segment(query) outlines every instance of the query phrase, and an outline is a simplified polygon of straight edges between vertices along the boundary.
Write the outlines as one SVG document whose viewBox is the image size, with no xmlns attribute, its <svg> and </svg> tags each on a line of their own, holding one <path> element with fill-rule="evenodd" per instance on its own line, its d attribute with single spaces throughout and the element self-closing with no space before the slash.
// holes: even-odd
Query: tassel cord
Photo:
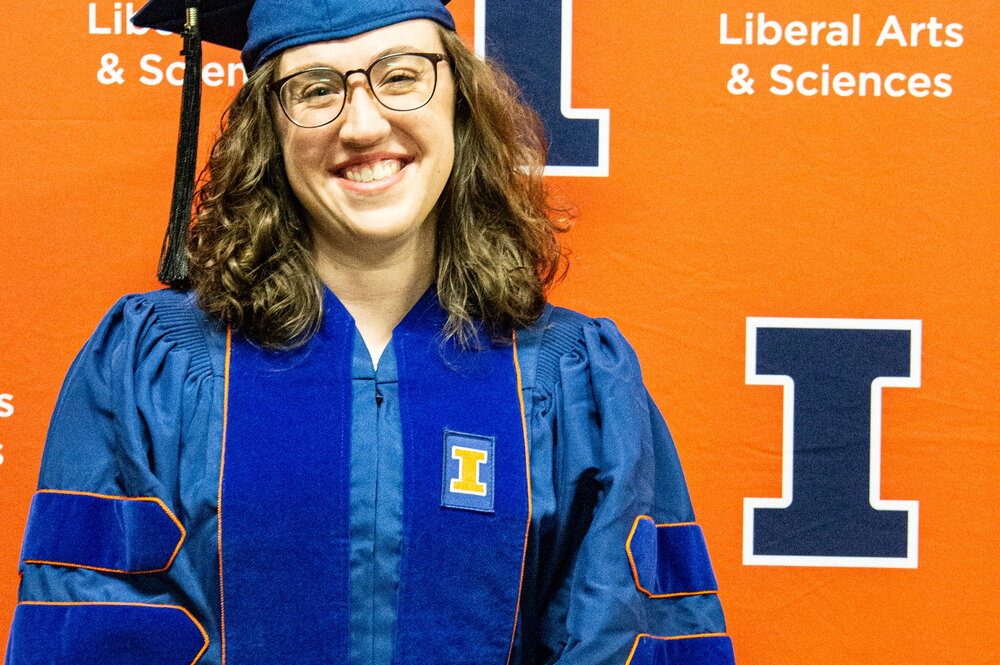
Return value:
<svg viewBox="0 0 1000 665">
<path fill-rule="evenodd" d="M 201 0 L 186 0 L 186 22 L 183 35 L 185 63 L 182 91 L 181 110 L 170 217 L 160 256 L 158 275 L 160 281 L 170 286 L 181 287 L 186 284 L 188 276 L 187 243 L 190 231 L 195 183 L 200 118 L 202 47 L 199 26 L 198 6 Z"/>
</svg>

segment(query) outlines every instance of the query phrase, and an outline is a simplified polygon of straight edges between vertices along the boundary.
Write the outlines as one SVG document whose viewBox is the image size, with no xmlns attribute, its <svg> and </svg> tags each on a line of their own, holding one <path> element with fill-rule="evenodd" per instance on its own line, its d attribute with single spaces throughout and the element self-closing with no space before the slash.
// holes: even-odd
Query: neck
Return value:
<svg viewBox="0 0 1000 665">
<path fill-rule="evenodd" d="M 346 246 L 342 243 L 334 243 L 316 233 L 314 240 L 317 272 L 320 278 L 338 298 L 354 319 L 357 328 L 375 365 L 391 339 L 393 330 L 428 288 L 434 279 L 435 269 L 434 225 L 426 224 L 414 237 Z"/>
</svg>

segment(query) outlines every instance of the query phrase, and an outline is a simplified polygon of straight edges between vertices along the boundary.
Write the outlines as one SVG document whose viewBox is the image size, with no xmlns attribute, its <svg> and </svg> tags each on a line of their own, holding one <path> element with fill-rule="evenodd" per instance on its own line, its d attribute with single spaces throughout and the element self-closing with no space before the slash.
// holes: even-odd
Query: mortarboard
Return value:
<svg viewBox="0 0 1000 665">
<path fill-rule="evenodd" d="M 452 30 L 456 29 L 451 14 L 444 6 L 450 0 L 151 0 L 131 18 L 134 25 L 180 33 L 184 38 L 185 67 L 180 127 L 170 219 L 160 258 L 158 278 L 166 284 L 179 285 L 186 283 L 188 271 L 185 252 L 193 195 L 200 108 L 201 40 L 241 50 L 243 62 L 248 72 L 254 71 L 269 58 L 290 47 L 349 37 L 407 20 L 430 19 Z"/>
<path fill-rule="evenodd" d="M 190 0 L 152 0 L 135 14 L 132 20 L 137 26 L 153 28 L 184 34 L 186 11 L 193 3 L 198 5 L 200 35 L 202 40 L 240 50 L 247 71 L 254 71 L 270 57 L 289 47 L 316 42 L 344 38 L 411 19 L 424 18 L 433 20 L 454 31 L 455 26 L 451 14 L 444 6 L 449 0 L 206 0 L 194 3 Z"/>
</svg>

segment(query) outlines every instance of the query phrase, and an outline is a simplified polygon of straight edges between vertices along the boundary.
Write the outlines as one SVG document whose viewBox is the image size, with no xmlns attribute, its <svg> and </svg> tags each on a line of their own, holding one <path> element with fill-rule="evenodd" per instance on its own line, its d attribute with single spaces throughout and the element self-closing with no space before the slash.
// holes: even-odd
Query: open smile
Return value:
<svg viewBox="0 0 1000 665">
<path fill-rule="evenodd" d="M 398 172 L 405 165 L 399 160 L 383 160 L 369 164 L 354 166 L 342 171 L 341 176 L 353 182 L 369 182 L 382 180 L 391 176 Z"/>
<path fill-rule="evenodd" d="M 374 189 L 382 189 L 393 184 L 402 177 L 400 173 L 412 161 L 411 157 L 405 155 L 381 153 L 377 154 L 360 155 L 340 163 L 335 166 L 332 170 L 335 176 L 347 182 L 343 183 L 348 189 L 359 191 L 370 191 Z"/>
</svg>

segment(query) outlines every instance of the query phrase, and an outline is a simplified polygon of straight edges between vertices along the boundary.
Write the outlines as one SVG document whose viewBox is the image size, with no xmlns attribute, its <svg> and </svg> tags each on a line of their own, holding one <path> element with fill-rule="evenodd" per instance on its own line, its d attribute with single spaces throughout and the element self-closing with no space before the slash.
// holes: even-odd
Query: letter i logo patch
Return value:
<svg viewBox="0 0 1000 665">
<path fill-rule="evenodd" d="M 495 438 L 456 432 L 445 430 L 443 440 L 442 507 L 453 508 L 490 513 L 494 512 Z"/>
</svg>

